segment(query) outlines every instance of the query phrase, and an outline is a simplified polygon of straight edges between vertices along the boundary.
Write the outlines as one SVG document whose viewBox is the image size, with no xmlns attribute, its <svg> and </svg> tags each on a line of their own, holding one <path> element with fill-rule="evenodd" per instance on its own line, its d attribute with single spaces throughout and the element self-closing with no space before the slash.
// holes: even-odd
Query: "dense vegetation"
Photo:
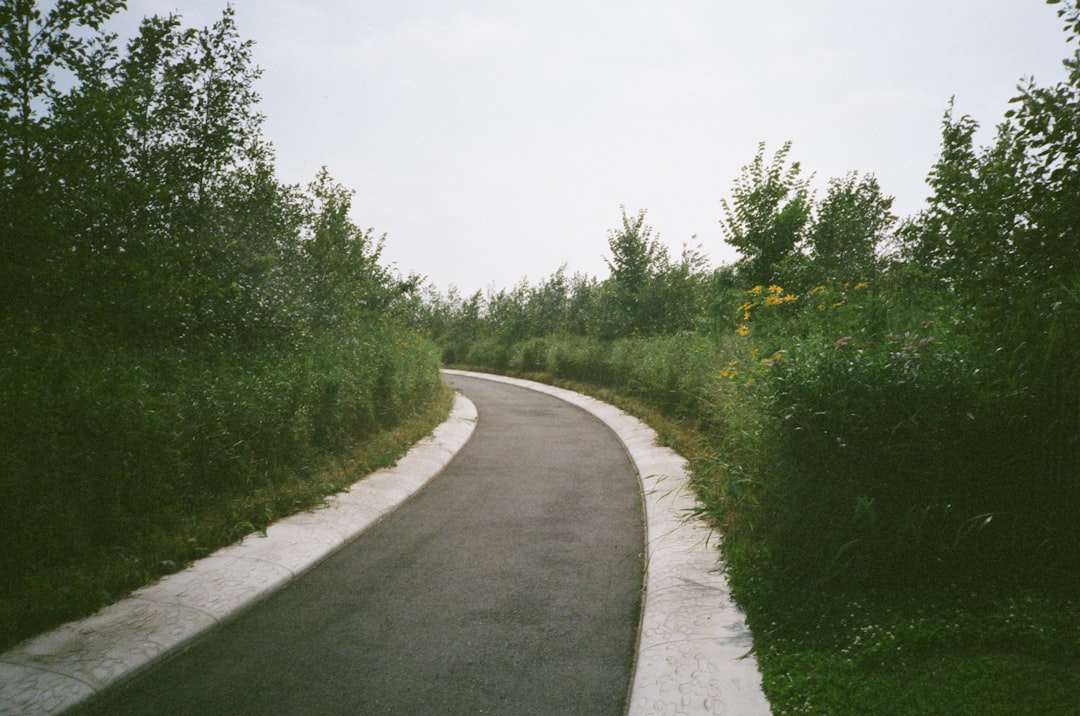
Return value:
<svg viewBox="0 0 1080 716">
<path fill-rule="evenodd" d="M 442 347 L 445 362 L 524 374 L 546 374 L 616 391 L 676 421 L 706 513 L 722 528 L 724 554 L 737 595 L 749 613 L 770 697 L 777 712 L 872 713 L 1074 713 L 1080 682 L 1080 603 L 1080 368 L 1075 359 L 1080 341 L 1080 53 L 1065 61 L 1069 79 L 1051 87 L 1022 83 L 990 146 L 975 146 L 976 120 L 945 111 L 941 154 L 927 178 L 931 193 L 923 212 L 900 221 L 873 175 L 853 173 L 830 181 L 819 199 L 786 145 L 769 157 L 763 145 L 735 182 L 721 218 L 726 240 L 741 253 L 737 264 L 711 269 L 699 250 L 687 249 L 674 260 L 638 212 L 609 234 L 609 276 L 602 280 L 561 270 L 538 284 L 468 296 L 429 292 L 419 318 Z M 1060 13 L 1071 41 L 1080 36 L 1080 10 L 1062 3 Z"/>
<path fill-rule="evenodd" d="M 348 478 L 325 475 L 331 464 L 346 465 L 356 445 L 382 444 L 387 433 L 428 412 L 440 394 L 437 350 L 405 323 L 418 280 L 401 278 L 379 264 L 382 239 L 353 225 L 349 217 L 351 195 L 323 171 L 306 187 L 282 185 L 275 177 L 272 148 L 261 136 L 250 43 L 240 39 L 231 8 L 211 28 L 187 29 L 176 16 L 147 18 L 125 48 L 105 28 L 106 21 L 125 6 L 122 0 L 59 0 L 44 12 L 34 0 L 10 0 L 0 5 L 0 515 L 0 645 L 95 608 L 119 593 L 314 500 Z"/>
</svg>

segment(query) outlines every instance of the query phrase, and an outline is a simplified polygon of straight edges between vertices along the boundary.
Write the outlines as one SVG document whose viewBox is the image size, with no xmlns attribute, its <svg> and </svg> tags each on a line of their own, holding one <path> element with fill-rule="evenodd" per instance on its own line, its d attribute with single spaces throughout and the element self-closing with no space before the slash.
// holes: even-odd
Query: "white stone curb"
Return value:
<svg viewBox="0 0 1080 716">
<path fill-rule="evenodd" d="M 651 714 L 670 716 L 721 714 L 753 716 L 772 713 L 761 688 L 761 677 L 752 650 L 752 637 L 742 614 L 731 598 L 728 583 L 718 563 L 715 534 L 704 522 L 690 517 L 697 501 L 688 483 L 685 460 L 670 449 L 656 445 L 656 434 L 650 427 L 613 406 L 575 392 L 525 380 L 464 371 L 444 370 L 447 374 L 474 377 L 515 385 L 558 397 L 593 414 L 615 432 L 624 445 L 639 473 L 646 514 L 646 571 L 637 654 L 627 713 L 631 716 Z"/>
<path fill-rule="evenodd" d="M 472 402 L 458 394 L 450 418 L 412 448 L 394 467 L 376 472 L 352 485 L 349 490 L 331 497 L 316 511 L 299 513 L 269 526 L 264 536 L 256 533 L 138 591 L 93 615 L 23 642 L 0 656 L 0 716 L 52 714 L 71 707 L 174 650 L 220 622 L 252 606 L 359 535 L 406 500 L 437 475 L 472 436 L 478 414 Z"/>
</svg>

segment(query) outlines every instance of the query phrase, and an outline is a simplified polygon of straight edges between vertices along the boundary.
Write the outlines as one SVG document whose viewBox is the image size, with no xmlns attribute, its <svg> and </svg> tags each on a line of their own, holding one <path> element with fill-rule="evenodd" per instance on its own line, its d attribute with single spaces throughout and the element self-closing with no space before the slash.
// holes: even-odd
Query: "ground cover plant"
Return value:
<svg viewBox="0 0 1080 716">
<path fill-rule="evenodd" d="M 900 220 L 873 175 L 854 173 L 830 181 L 818 198 L 786 144 L 770 156 L 763 144 L 722 203 L 724 236 L 743 256 L 735 265 L 712 269 L 696 248 L 673 259 L 638 212 L 609 234 L 610 275 L 602 280 L 561 270 L 538 285 L 464 296 L 429 292 L 416 317 L 442 347 L 445 362 L 574 382 L 637 402 L 675 425 L 664 432 L 691 461 L 702 513 L 723 533 L 723 557 L 737 598 L 748 613 L 768 695 L 776 713 L 1076 713 L 1080 666 L 1080 368 L 1072 358 L 1080 344 L 1080 55 L 1067 59 L 1068 80 L 1047 88 L 1024 82 L 989 146 L 975 147 L 976 120 L 945 109 L 941 154 L 928 176 L 930 196 L 922 213 Z M 1080 12 L 1070 3 L 1057 4 L 1071 42 L 1080 34 Z"/>
<path fill-rule="evenodd" d="M 262 137 L 250 43 L 240 38 L 231 7 L 210 28 L 186 28 L 178 16 L 149 17 L 125 47 L 103 27 L 125 5 L 121 0 L 44 3 L 14 0 L 0 9 L 0 646 L 91 611 L 124 592 L 345 486 L 366 468 L 385 465 L 447 413 L 436 348 L 406 322 L 417 280 L 390 272 L 380 261 L 382 239 L 350 220 L 351 194 L 323 171 L 306 187 L 283 185 L 275 179 L 272 148 Z"/>
</svg>

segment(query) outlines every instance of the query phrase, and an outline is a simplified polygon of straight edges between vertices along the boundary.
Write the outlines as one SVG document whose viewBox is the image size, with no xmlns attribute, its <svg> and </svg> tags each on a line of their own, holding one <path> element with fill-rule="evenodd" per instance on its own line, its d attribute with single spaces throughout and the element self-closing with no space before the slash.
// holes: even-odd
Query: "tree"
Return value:
<svg viewBox="0 0 1080 716">
<path fill-rule="evenodd" d="M 18 171 L 31 168 L 40 134 L 47 129 L 49 111 L 59 95 L 56 73 L 60 70 L 70 71 L 78 81 L 90 81 L 99 64 L 95 61 L 109 46 L 114 37 L 97 32 L 104 22 L 125 5 L 124 0 L 60 0 L 44 17 L 34 0 L 8 0 L 0 9 L 0 144 L 0 165 L 4 179 L 23 178 Z"/>
<path fill-rule="evenodd" d="M 317 327 L 343 329 L 363 322 L 364 318 L 388 313 L 398 308 L 404 296 L 419 290 L 419 279 L 412 277 L 402 280 L 379 263 L 386 236 L 376 236 L 372 229 L 361 229 L 350 218 L 353 194 L 331 178 L 324 167 L 308 188 L 308 195 L 302 200 L 304 219 L 298 279 L 307 288 L 305 305 L 308 323 Z"/>
<path fill-rule="evenodd" d="M 570 333 L 577 335 L 587 335 L 600 333 L 602 324 L 599 314 L 598 307 L 601 303 L 600 282 L 594 277 L 581 272 L 575 272 L 569 279 L 567 306 L 567 327 Z"/>
<path fill-rule="evenodd" d="M 786 165 L 792 143 L 786 142 L 769 163 L 765 162 L 765 144 L 761 142 L 753 163 L 744 167 L 732 190 L 731 202 L 721 200 L 725 216 L 721 223 L 725 241 L 739 251 L 742 257 L 738 266 L 740 277 L 749 283 L 758 284 L 778 283 L 782 281 L 780 266 L 784 260 L 797 254 L 810 218 L 811 200 L 808 180 L 800 178 L 801 168 L 798 162 Z"/>
<path fill-rule="evenodd" d="M 927 208 L 903 231 L 904 246 L 909 258 L 930 268 L 970 300 L 988 306 L 992 298 L 1001 312 L 1022 296 L 1056 305 L 1061 302 L 1045 293 L 1070 294 L 1080 272 L 1080 202 L 1076 201 L 1080 193 L 1080 49 L 1064 61 L 1068 79 L 1049 87 L 1038 87 L 1031 78 L 1021 84 L 991 146 L 976 149 L 972 140 L 978 124 L 968 116 L 953 119 L 951 104 L 943 122 L 942 152 L 927 181 L 934 191 Z M 1080 39 L 1080 11 L 1074 3 L 1048 0 L 1048 4 L 1057 5 L 1069 41 Z"/>
<path fill-rule="evenodd" d="M 849 281 L 865 280 L 877 272 L 877 250 L 887 238 L 897 218 L 891 213 L 893 198 L 884 196 L 874 175 L 859 176 L 856 171 L 845 177 L 830 179 L 825 198 L 819 203 L 808 233 L 811 269 L 815 283 L 822 283 L 827 280 Z"/>
<path fill-rule="evenodd" d="M 231 7 L 212 26 L 199 30 L 182 28 L 178 16 L 146 18 L 121 57 L 113 36 L 98 28 L 122 3 L 61 1 L 44 17 L 29 0 L 18 0 L 0 11 L 0 119 L 10 131 L 0 141 L 5 238 L 0 273 L 9 310 L 18 308 L 53 326 L 93 324 L 126 339 L 169 340 L 176 336 L 232 336 L 265 308 L 253 288 L 270 268 L 282 235 L 266 229 L 283 213 L 283 197 L 274 179 L 269 146 L 263 141 L 254 85 L 260 71 L 251 64 L 251 44 L 240 39 Z M 67 72 L 75 81 L 59 83 L 60 72 Z"/>
<path fill-rule="evenodd" d="M 646 210 L 640 210 L 635 217 L 628 216 L 624 206 L 622 212 L 622 229 L 609 231 L 608 245 L 611 252 L 611 258 L 605 260 L 612 274 L 606 286 L 611 309 L 608 331 L 611 335 L 627 336 L 632 334 L 653 332 L 655 321 L 654 306 L 650 305 L 650 284 L 655 276 L 668 262 L 667 250 L 653 234 L 653 228 L 645 224 Z"/>
<path fill-rule="evenodd" d="M 572 286 L 566 274 L 568 268 L 564 263 L 548 278 L 531 291 L 528 300 L 528 312 L 532 323 L 531 334 L 537 336 L 562 333 L 568 330 L 568 321 Z"/>
<path fill-rule="evenodd" d="M 1039 87 L 1030 79 L 1020 87 L 1020 94 L 1011 101 L 1017 106 L 1006 114 L 1016 142 L 1030 160 L 1025 166 L 1029 175 L 1031 207 L 1029 225 L 1038 229 L 1017 247 L 1018 257 L 1038 279 L 1047 284 L 1063 286 L 1080 276 L 1080 178 L 1080 47 L 1062 62 L 1067 71 L 1067 79 L 1050 87 Z M 1080 42 L 1080 8 L 1073 2 L 1047 0 L 1048 4 L 1060 5 L 1057 14 L 1063 21 L 1068 40 Z"/>
<path fill-rule="evenodd" d="M 927 180 L 933 191 L 926 209 L 905 226 L 900 235 L 906 258 L 929 270 L 969 300 L 989 308 L 993 300 L 1002 311 L 1022 294 L 1040 293 L 1048 287 L 1067 285 L 1080 271 L 1077 245 L 1080 217 L 1076 196 L 1080 190 L 1080 172 L 1076 171 L 1080 109 L 1073 90 L 1067 84 L 1046 90 L 1029 85 L 1015 101 L 1020 109 L 1010 111 L 1005 122 L 999 124 L 993 145 L 976 149 L 973 138 L 979 123 L 967 115 L 954 120 L 950 107 L 943 122 L 942 151 Z"/>
<path fill-rule="evenodd" d="M 678 261 L 665 261 L 659 266 L 650 286 L 650 315 L 649 332 L 653 334 L 667 334 L 695 330 L 702 322 L 708 310 L 709 294 L 709 269 L 707 260 L 698 247 L 684 245 Z"/>
<path fill-rule="evenodd" d="M 57 179 L 48 154 L 48 140 L 54 129 L 53 110 L 63 94 L 56 81 L 60 72 L 70 73 L 78 83 L 93 81 L 103 63 L 115 55 L 112 36 L 98 31 L 104 22 L 124 6 L 123 0 L 59 0 L 48 13 L 43 15 L 35 0 L 8 0 L 0 6 L 0 300 L 12 314 L 43 304 L 42 294 L 60 282 L 51 271 L 56 252 L 57 233 L 50 228 L 51 203 L 48 194 Z"/>
</svg>

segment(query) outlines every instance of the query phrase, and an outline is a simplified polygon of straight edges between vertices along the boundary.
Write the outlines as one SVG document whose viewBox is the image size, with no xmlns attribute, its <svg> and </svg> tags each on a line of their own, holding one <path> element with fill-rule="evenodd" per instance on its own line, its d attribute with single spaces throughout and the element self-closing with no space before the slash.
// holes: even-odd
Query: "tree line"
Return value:
<svg viewBox="0 0 1080 716">
<path fill-rule="evenodd" d="M 223 509 L 232 539 L 290 508 L 288 503 L 256 508 L 253 498 L 297 477 L 312 476 L 330 459 L 431 407 L 440 393 L 437 354 L 406 322 L 419 279 L 400 275 L 382 264 L 383 237 L 352 223 L 352 194 L 323 170 L 306 187 L 281 183 L 275 173 L 273 148 L 262 133 L 251 42 L 241 37 L 231 5 L 207 28 L 186 27 L 179 15 L 145 17 L 133 37 L 122 44 L 107 22 L 126 8 L 123 0 L 7 0 L 0 5 L 0 456 L 0 525 L 4 546 L 0 571 L 0 639 L 5 642 L 81 611 L 201 553 L 205 536 L 192 526 Z M 156 560 L 151 554 L 162 533 L 174 534 L 181 547 Z"/>
</svg>

